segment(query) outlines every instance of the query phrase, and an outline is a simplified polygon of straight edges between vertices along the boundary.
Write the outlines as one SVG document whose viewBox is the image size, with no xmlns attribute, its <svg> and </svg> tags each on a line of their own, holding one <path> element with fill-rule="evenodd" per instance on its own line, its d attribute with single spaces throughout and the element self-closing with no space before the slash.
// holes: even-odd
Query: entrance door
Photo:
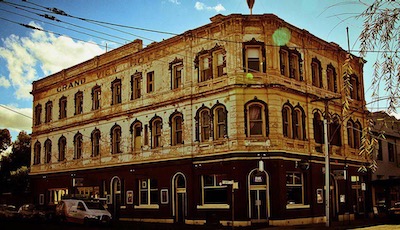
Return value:
<svg viewBox="0 0 400 230">
<path fill-rule="evenodd" d="M 185 177 L 181 174 L 176 174 L 174 177 L 173 181 L 174 191 L 175 189 L 174 196 L 174 206 L 175 222 L 178 223 L 185 223 L 186 212 L 186 207 L 187 203 L 186 198 L 186 182 Z"/>
<path fill-rule="evenodd" d="M 249 217 L 252 222 L 267 222 L 269 215 L 269 179 L 268 175 L 266 171 L 260 171 L 257 169 L 255 169 L 250 172 L 248 177 L 249 195 L 248 208 L 249 206 Z"/>
<path fill-rule="evenodd" d="M 119 215 L 121 203 L 121 182 L 119 178 L 118 177 L 114 177 L 111 181 L 112 200 L 112 217 L 117 220 L 119 219 Z"/>
<path fill-rule="evenodd" d="M 252 190 L 250 191 L 251 207 L 251 218 L 259 220 L 268 218 L 267 217 L 267 209 L 266 190 L 265 189 L 261 190 Z"/>
</svg>

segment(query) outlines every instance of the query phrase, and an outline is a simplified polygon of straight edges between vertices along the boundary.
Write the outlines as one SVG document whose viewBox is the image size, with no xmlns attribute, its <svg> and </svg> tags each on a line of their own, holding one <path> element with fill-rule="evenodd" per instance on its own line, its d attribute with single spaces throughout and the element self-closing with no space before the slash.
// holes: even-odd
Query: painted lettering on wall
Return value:
<svg viewBox="0 0 400 230">
<path fill-rule="evenodd" d="M 83 79 L 78 79 L 69 83 L 65 84 L 62 85 L 57 88 L 57 92 L 65 91 L 66 90 L 80 85 L 84 84 L 86 80 L 84 79 L 86 78 L 81 78 Z"/>
</svg>

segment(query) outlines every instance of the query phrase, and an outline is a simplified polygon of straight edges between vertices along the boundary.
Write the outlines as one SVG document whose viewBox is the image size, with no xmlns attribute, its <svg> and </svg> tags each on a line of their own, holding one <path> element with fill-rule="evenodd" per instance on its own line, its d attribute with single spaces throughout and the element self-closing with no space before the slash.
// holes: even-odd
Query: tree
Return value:
<svg viewBox="0 0 400 230">
<path fill-rule="evenodd" d="M 6 150 L 11 144 L 11 135 L 8 129 L 0 129 L 0 152 Z"/>
<path fill-rule="evenodd" d="M 12 153 L 10 153 L 11 166 L 11 170 L 16 170 L 23 166 L 29 167 L 30 166 L 31 146 L 30 144 L 31 138 L 25 131 L 21 131 L 18 135 L 17 139 L 13 144 Z"/>
<path fill-rule="evenodd" d="M 382 84 L 384 84 L 384 89 L 388 94 L 388 99 L 389 103 L 388 108 L 388 112 L 396 112 L 396 108 L 399 104 L 400 94 L 400 57 L 398 53 L 400 50 L 400 2 L 392 0 L 375 0 L 369 5 L 365 4 L 369 7 L 356 18 L 363 18 L 363 29 L 359 37 L 361 43 L 360 48 L 360 56 L 365 57 L 368 52 L 378 52 L 378 56 L 373 66 L 374 67 L 373 78 L 371 85 L 373 92 L 373 96 L 379 96 L 379 90 Z"/>
</svg>

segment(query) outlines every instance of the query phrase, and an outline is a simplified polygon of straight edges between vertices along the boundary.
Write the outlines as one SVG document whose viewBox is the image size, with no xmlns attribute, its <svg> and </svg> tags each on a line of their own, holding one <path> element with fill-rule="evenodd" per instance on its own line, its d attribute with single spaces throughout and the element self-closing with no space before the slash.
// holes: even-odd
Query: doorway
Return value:
<svg viewBox="0 0 400 230">
<path fill-rule="evenodd" d="M 266 171 L 260 171 L 257 169 L 253 169 L 249 174 L 248 178 L 249 196 L 248 201 L 249 199 L 249 217 L 252 222 L 267 222 L 269 217 L 270 210 L 269 201 L 269 179 L 268 175 Z"/>
<path fill-rule="evenodd" d="M 173 199 L 172 203 L 173 207 L 173 214 L 175 217 L 174 219 L 176 223 L 185 223 L 185 221 L 187 213 L 187 205 L 186 184 L 186 179 L 182 173 L 177 173 L 173 178 L 173 184 L 172 188 L 174 189 L 173 194 Z"/>
</svg>

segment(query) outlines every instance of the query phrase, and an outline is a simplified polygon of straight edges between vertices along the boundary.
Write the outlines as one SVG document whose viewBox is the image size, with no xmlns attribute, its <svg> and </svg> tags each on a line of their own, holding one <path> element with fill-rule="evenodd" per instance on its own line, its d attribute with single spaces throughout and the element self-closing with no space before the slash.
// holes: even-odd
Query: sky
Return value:
<svg viewBox="0 0 400 230">
<path fill-rule="evenodd" d="M 210 23 L 210 18 L 218 14 L 226 15 L 233 14 L 250 14 L 246 0 L 98 0 L 0 0 L 0 129 L 8 128 L 14 141 L 21 130 L 25 131 L 30 135 L 32 124 L 32 82 L 89 59 L 137 39 L 142 39 L 145 46 L 155 41 L 159 41 L 201 26 Z M 347 26 L 349 29 L 350 48 L 353 54 L 358 55 L 359 46 L 358 37 L 362 29 L 362 19 L 357 19 L 353 17 L 365 10 L 366 6 L 357 0 L 256 0 L 253 9 L 253 14 L 272 13 L 289 23 L 314 35 L 328 42 L 334 42 L 338 44 L 344 49 L 348 47 L 346 31 Z M 370 111 L 385 110 L 387 105 L 387 101 L 372 102 L 370 86 L 373 69 L 372 65 L 375 57 L 370 55 L 366 57 L 367 62 L 364 68 L 364 80 L 366 100 Z M 70 16 L 53 14 L 47 10 L 54 8 L 60 10 Z M 373 0 L 364 0 L 366 4 Z M 54 16 L 55 20 L 47 19 Z M 378 96 L 382 97 L 384 92 Z"/>
</svg>

